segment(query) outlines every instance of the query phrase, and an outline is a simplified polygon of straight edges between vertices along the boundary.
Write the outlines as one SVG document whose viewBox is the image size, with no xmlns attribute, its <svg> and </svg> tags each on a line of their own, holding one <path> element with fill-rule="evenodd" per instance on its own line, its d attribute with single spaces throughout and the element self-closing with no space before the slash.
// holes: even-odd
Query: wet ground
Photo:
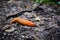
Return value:
<svg viewBox="0 0 60 40">
<path fill-rule="evenodd" d="M 1 6 L 0 11 L 0 33 L 1 37 L 0 35 L 0 40 L 59 40 L 60 38 L 59 39 L 60 35 L 60 7 L 56 5 L 42 4 L 39 5 L 32 2 L 27 1 L 29 2 L 23 1 L 25 2 L 20 1 L 16 2 L 18 1 L 14 2 L 15 1 L 11 2 L 5 2 L 2 4 L 1 4 L 0 8 Z M 19 17 L 23 19 L 31 21 L 37 24 L 36 25 L 35 27 L 26 26 L 18 23 L 10 23 L 13 18 L 16 18 L 14 17 Z"/>
</svg>

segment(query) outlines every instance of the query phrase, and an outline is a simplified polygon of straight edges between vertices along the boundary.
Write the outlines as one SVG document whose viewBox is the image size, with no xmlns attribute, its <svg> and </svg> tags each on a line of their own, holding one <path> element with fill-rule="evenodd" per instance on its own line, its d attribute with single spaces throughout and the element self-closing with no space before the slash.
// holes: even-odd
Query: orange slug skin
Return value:
<svg viewBox="0 0 60 40">
<path fill-rule="evenodd" d="M 22 19 L 18 17 L 15 18 L 11 21 L 13 22 L 17 22 L 24 25 L 31 26 L 35 26 L 35 23 L 32 22 L 27 20 Z"/>
</svg>

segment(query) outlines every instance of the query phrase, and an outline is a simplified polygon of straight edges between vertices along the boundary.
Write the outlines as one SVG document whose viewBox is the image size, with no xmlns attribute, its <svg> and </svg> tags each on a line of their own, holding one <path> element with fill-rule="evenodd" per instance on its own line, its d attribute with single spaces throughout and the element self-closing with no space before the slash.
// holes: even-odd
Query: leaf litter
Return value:
<svg viewBox="0 0 60 40">
<path fill-rule="evenodd" d="M 57 6 L 57 7 L 54 6 L 54 5 L 49 5 L 49 4 L 47 5 L 47 4 L 43 4 L 38 6 L 38 7 L 36 8 L 37 5 L 34 3 L 33 2 L 27 2 L 27 1 L 22 2 L 22 1 L 11 2 L 11 3 L 10 2 L 5 2 L 5 3 L 3 3 L 3 7 L 2 6 L 0 10 L 2 11 L 0 12 L 0 22 L 2 22 L 0 23 L 0 30 L 1 30 L 0 35 L 1 35 L 0 40 L 4 39 L 3 40 L 28 40 L 31 39 L 31 40 L 52 40 L 52 38 L 55 39 L 56 36 L 56 40 L 57 38 L 59 39 L 57 36 L 59 35 L 60 29 L 59 27 L 60 26 L 59 23 L 60 23 L 59 18 L 60 18 L 59 15 L 57 13 L 59 13 L 59 9 L 60 9 L 60 7 Z M 34 23 L 36 23 L 37 26 L 36 27 L 29 27 L 29 26 L 26 26 L 18 23 L 10 23 L 10 22 L 13 18 L 15 18 L 15 17 L 21 17 L 23 19 L 25 17 L 28 20 L 29 19 L 29 21 L 33 21 Z M 34 20 L 40 20 L 38 22 Z M 9 25 L 10 27 L 9 29 L 7 26 Z M 5 31 L 2 31 L 2 29 L 5 29 Z M 53 36 L 52 35 L 55 35 L 55 37 Z M 22 5 L 22 4 L 25 4 L 25 5 Z M 4 28 L 7 27 L 7 29 Z M 28 3 L 28 5 L 26 5 Z M 57 10 L 55 8 L 57 8 Z M 57 35 L 56 33 L 58 33 Z M 18 9 L 21 8 L 21 9 Z M 49 36 L 52 36 L 52 37 Z M 51 39 L 48 39 L 51 38 Z M 33 5 L 35 5 L 33 6 Z M 29 7 L 29 6 L 31 6 Z M 26 15 L 28 15 L 26 16 Z M 23 16 L 25 16 L 23 17 Z M 11 24 L 13 24 L 11 25 Z M 16 29 L 16 28 L 18 28 Z M 17 31 L 15 32 L 15 31 Z M 18 32 L 16 33 L 16 32 Z M 51 35 L 51 34 L 53 34 Z M 22 35 L 24 35 L 22 36 Z M 36 8 L 36 9 L 35 9 Z M 27 13 L 26 13 L 27 12 Z M 12 18 L 12 19 L 11 18 Z M 36 19 L 35 19 L 36 18 Z"/>
</svg>

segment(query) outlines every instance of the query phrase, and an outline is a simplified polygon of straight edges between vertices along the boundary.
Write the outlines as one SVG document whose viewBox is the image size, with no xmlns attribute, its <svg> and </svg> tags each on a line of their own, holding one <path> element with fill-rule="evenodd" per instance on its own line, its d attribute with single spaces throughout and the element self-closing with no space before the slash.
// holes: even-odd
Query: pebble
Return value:
<svg viewBox="0 0 60 40">
<path fill-rule="evenodd" d="M 2 33 L 6 36 L 8 34 L 6 33 Z"/>
<path fill-rule="evenodd" d="M 26 37 L 22 35 L 21 37 L 24 38 Z"/>
<path fill-rule="evenodd" d="M 52 12 L 53 10 L 54 9 L 48 8 L 44 11 L 47 12 Z"/>
<path fill-rule="evenodd" d="M 25 12 L 24 15 L 28 18 L 33 18 L 32 14 L 28 12 Z"/>
<path fill-rule="evenodd" d="M 45 30 L 45 28 L 43 27 L 41 27 L 39 28 L 41 32 Z"/>
<path fill-rule="evenodd" d="M 35 28 L 34 31 L 40 31 L 40 28 Z"/>
</svg>

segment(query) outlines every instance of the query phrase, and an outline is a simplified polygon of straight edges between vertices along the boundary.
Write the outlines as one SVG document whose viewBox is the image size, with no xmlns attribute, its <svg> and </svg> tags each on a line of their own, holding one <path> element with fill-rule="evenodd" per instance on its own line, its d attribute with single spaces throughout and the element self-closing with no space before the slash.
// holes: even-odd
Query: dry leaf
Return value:
<svg viewBox="0 0 60 40">
<path fill-rule="evenodd" d="M 17 29 L 13 27 L 10 29 L 5 30 L 6 32 L 10 32 L 9 33 L 14 31 L 15 30 Z"/>
</svg>

